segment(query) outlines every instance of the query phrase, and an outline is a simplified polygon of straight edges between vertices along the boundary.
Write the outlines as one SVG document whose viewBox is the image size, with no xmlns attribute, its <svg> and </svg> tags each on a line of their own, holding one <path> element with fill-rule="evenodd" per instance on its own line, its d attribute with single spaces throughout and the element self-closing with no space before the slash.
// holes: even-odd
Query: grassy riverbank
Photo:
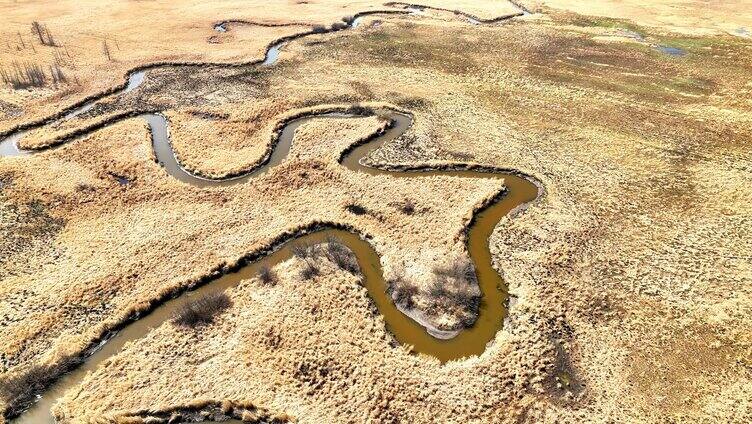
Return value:
<svg viewBox="0 0 752 424">
<path fill-rule="evenodd" d="M 699 36 L 644 25 L 638 18 L 624 21 L 547 9 L 547 14 L 492 26 L 472 25 L 452 14 L 426 11 L 426 16 L 378 16 L 366 18 L 358 30 L 309 37 L 286 46 L 279 64 L 268 69 L 168 68 L 153 71 L 138 93 L 106 100 L 91 114 L 63 124 L 73 130 L 105 117 L 135 109 L 165 112 L 177 152 L 190 168 L 216 177 L 252 167 L 264 153 L 276 122 L 294 111 L 323 104 L 384 102 L 412 112 L 416 121 L 406 134 L 365 159 L 371 163 L 392 166 L 420 163 L 471 162 L 519 170 L 539 178 L 547 192 L 544 200 L 519 215 L 502 220 L 489 241 L 493 258 L 514 298 L 508 322 L 482 356 L 444 365 L 395 345 L 357 277 L 321 258 L 318 275 L 305 275 L 306 259 L 293 259 L 274 268 L 275 285 L 249 279 L 227 293 L 232 305 L 205 325 L 188 328 L 165 323 L 111 359 L 68 393 L 54 411 L 71 422 L 128 417 L 133 420 L 184 410 L 234 408 L 260 415 L 295 417 L 299 422 L 419 422 L 750 421 L 752 338 L 746 328 L 752 312 L 749 217 L 752 105 L 750 45 L 743 37 L 704 32 Z M 461 304 L 430 308 L 434 269 L 451 266 L 463 250 L 460 234 L 472 208 L 500 190 L 499 182 L 438 178 L 418 182 L 356 175 L 335 164 L 339 150 L 384 125 L 376 117 L 315 122 L 301 128 L 289 160 L 262 178 L 240 186 L 203 190 L 173 180 L 152 158 L 148 128 L 138 119 L 120 122 L 56 150 L 24 158 L 0 158 L 0 302 L 3 378 L 77 354 L 101 333 L 160 296 L 187 285 L 261 247 L 284 231 L 315 220 L 352 224 L 370 235 L 389 279 L 398 273 L 416 285 L 416 306 L 437 328 L 458 329 L 468 314 Z M 685 49 L 685 56 L 670 56 L 654 46 L 667 44 Z M 238 46 L 247 55 L 260 54 L 261 41 Z M 111 174 L 125 176 L 132 183 L 121 185 Z M 48 128 L 37 139 L 50 138 Z"/>
</svg>

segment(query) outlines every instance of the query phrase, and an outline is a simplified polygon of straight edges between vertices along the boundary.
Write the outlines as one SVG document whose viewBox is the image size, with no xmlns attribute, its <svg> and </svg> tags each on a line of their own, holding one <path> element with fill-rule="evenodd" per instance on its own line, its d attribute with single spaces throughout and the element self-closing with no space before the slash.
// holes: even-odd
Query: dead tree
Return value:
<svg viewBox="0 0 752 424">
<path fill-rule="evenodd" d="M 40 44 L 47 46 L 56 46 L 56 43 L 52 34 L 46 25 L 33 20 L 32 25 L 32 33 L 36 35 L 39 38 Z"/>
<path fill-rule="evenodd" d="M 31 25 L 32 27 L 32 33 L 37 35 L 41 44 L 45 46 L 45 41 L 44 34 L 43 25 L 36 21 L 33 21 Z"/>
<path fill-rule="evenodd" d="M 51 33 L 46 25 L 45 26 L 45 30 L 47 38 L 47 45 L 52 46 L 56 46 L 56 43 Z"/>
<path fill-rule="evenodd" d="M 14 89 L 24 89 L 32 87 L 42 87 L 46 84 L 47 78 L 43 68 L 35 63 L 24 63 L 23 67 L 16 62 L 13 62 L 11 71 L 7 71 L 3 68 L 0 72 L 0 76 L 5 84 L 9 85 Z"/>
<path fill-rule="evenodd" d="M 104 40 L 103 43 L 103 51 L 104 53 L 110 61 L 112 60 L 111 55 L 111 53 L 108 44 L 106 40 Z"/>
</svg>

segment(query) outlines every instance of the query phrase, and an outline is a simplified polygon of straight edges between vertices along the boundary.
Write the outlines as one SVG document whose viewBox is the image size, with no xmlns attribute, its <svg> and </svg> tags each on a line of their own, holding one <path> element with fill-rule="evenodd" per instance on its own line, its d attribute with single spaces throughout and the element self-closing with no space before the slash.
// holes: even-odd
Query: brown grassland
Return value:
<svg viewBox="0 0 752 424">
<path fill-rule="evenodd" d="M 279 63 L 269 67 L 175 66 L 152 69 L 139 89 L 105 97 L 86 113 L 33 130 L 22 141 L 23 148 L 44 147 L 71 132 L 123 115 L 159 111 L 167 118 L 174 149 L 185 169 L 214 178 L 246 172 L 262 161 L 279 121 L 305 111 L 359 104 L 413 113 L 414 123 L 406 134 L 365 158 L 373 166 L 468 162 L 518 170 L 539 179 L 546 194 L 524 211 L 501 220 L 488 244 L 513 298 L 507 322 L 481 356 L 442 364 L 396 344 L 358 278 L 322 257 L 319 274 L 303 280 L 304 259 L 293 258 L 272 269 L 274 283 L 254 277 L 227 291 L 218 316 L 185 318 L 199 326 L 165 323 L 126 347 L 69 390 L 53 412 L 64 423 L 163 422 L 178 412 L 238 409 L 238 417 L 315 422 L 751 422 L 752 411 L 752 40 L 735 29 L 752 27 L 741 0 L 709 11 L 699 2 L 579 2 L 548 0 L 520 2 L 534 14 L 487 25 L 472 25 L 443 1 L 417 3 L 435 8 L 418 15 L 369 15 L 357 29 L 304 37 L 284 46 Z M 374 116 L 346 120 L 319 119 L 298 129 L 289 158 L 269 172 L 240 185 L 204 189 L 176 181 L 154 160 L 149 129 L 141 118 L 121 119 L 54 149 L 23 157 L 0 157 L 0 382 L 73 358 L 133 314 L 268 245 L 279 234 L 317 222 L 347 223 L 370 235 L 387 277 L 401 273 L 417 285 L 416 306 L 433 328 L 459 330 L 470 312 L 461 306 L 428 307 L 431 268 L 467 256 L 460 235 L 473 209 L 500 191 L 498 180 L 432 177 L 417 181 L 353 173 L 336 163 L 343 149 L 383 128 L 385 122 Z M 47 115 L 121 83 L 128 69 L 156 62 L 233 62 L 260 59 L 270 41 L 362 11 L 391 9 L 380 3 L 341 0 L 322 2 L 166 2 L 35 2 L 35 7 L 0 1 L 0 18 L 10 23 L 1 30 L 0 63 L 53 63 L 68 48 L 62 67 L 70 82 L 23 90 L 0 87 L 0 132 Z M 450 2 L 466 13 L 488 20 L 516 9 L 506 2 Z M 32 21 L 44 23 L 62 47 L 30 45 Z M 228 32 L 213 31 L 212 24 L 231 19 L 288 25 L 271 27 L 230 22 Z M 681 48 L 680 57 L 661 52 L 660 45 Z M 369 212 L 358 215 L 346 209 L 354 203 Z M 407 214 L 398 206 L 407 202 L 418 212 Z M 119 184 L 112 174 L 126 177 L 131 183 Z M 102 54 L 106 40 L 113 59 Z"/>
</svg>

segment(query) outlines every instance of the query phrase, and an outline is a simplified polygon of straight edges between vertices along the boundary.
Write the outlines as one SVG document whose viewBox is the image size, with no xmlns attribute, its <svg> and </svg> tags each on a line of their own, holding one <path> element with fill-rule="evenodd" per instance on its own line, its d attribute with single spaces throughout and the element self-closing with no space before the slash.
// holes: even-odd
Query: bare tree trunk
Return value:
<svg viewBox="0 0 752 424">
<path fill-rule="evenodd" d="M 45 43 L 45 41 L 43 37 L 43 32 L 42 27 L 37 21 L 33 21 L 35 22 L 32 22 L 32 33 L 36 34 L 39 39 L 40 42 L 43 46 Z"/>
</svg>

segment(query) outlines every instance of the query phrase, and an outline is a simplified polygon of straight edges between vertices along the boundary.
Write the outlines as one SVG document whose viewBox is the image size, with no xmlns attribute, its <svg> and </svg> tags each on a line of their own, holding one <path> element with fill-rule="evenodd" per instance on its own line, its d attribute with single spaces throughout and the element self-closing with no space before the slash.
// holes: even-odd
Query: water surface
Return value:
<svg viewBox="0 0 752 424">
<path fill-rule="evenodd" d="M 399 343 L 413 346 L 414 352 L 432 356 L 443 362 L 483 353 L 487 344 L 501 328 L 505 314 L 506 291 L 501 277 L 493 267 L 488 244 L 489 237 L 499 220 L 515 208 L 532 201 L 538 196 L 538 187 L 524 178 L 511 174 L 461 170 L 391 171 L 364 166 L 361 161 L 366 155 L 402 134 L 409 128 L 412 121 L 410 116 L 394 112 L 390 115 L 396 124 L 377 139 L 354 149 L 342 159 L 342 165 L 353 171 L 373 175 L 388 175 L 395 178 L 419 178 L 436 175 L 441 175 L 465 178 L 486 178 L 503 179 L 508 191 L 502 198 L 477 214 L 468 234 L 467 247 L 474 264 L 482 295 L 480 314 L 475 324 L 451 339 L 444 340 L 433 337 L 426 329 L 399 310 L 387 293 L 379 256 L 372 246 L 357 234 L 342 230 L 327 228 L 301 236 L 282 245 L 275 252 L 232 273 L 224 275 L 195 290 L 168 301 L 151 312 L 128 325 L 100 346 L 81 366 L 57 380 L 38 400 L 32 407 L 14 422 L 23 424 L 55 423 L 49 409 L 67 390 L 79 384 L 87 373 L 96 369 L 101 362 L 120 352 L 125 343 L 142 338 L 154 328 L 169 320 L 178 308 L 194 299 L 213 293 L 220 292 L 258 274 L 262 267 L 272 267 L 292 257 L 292 246 L 296 243 L 321 244 L 331 237 L 339 239 L 350 248 L 357 258 L 363 276 L 362 281 L 379 311 L 384 317 L 387 329 Z M 321 116 L 307 117 L 292 121 L 285 126 L 271 159 L 264 165 L 246 176 L 228 181 L 205 180 L 190 174 L 179 166 L 171 149 L 165 119 L 159 115 L 144 115 L 151 128 L 156 156 L 171 176 L 190 184 L 201 186 L 237 184 L 265 172 L 280 163 L 289 154 L 296 128 Z M 347 119 L 348 115 L 340 114 L 323 116 Z"/>
<path fill-rule="evenodd" d="M 656 48 L 662 52 L 669 55 L 679 57 L 687 55 L 686 51 L 680 48 L 668 46 L 660 45 L 656 47 Z"/>
<path fill-rule="evenodd" d="M 448 340 L 433 337 L 426 329 L 399 310 L 387 293 L 379 256 L 370 244 L 355 233 L 337 229 L 323 228 L 284 243 L 271 254 L 232 273 L 224 275 L 195 290 L 166 302 L 151 312 L 137 319 L 109 338 L 94 350 L 81 366 L 62 376 L 39 397 L 37 403 L 13 422 L 27 424 L 54 423 L 50 408 L 69 389 L 79 384 L 87 373 L 96 369 L 103 361 L 120 352 L 125 343 L 142 338 L 154 328 L 168 321 L 175 311 L 186 303 L 201 296 L 222 291 L 258 274 L 262 267 L 271 267 L 292 257 L 293 243 L 322 243 L 331 237 L 336 237 L 349 247 L 357 258 L 362 274 L 362 282 L 385 321 L 387 329 L 399 343 L 412 346 L 415 353 L 429 355 L 443 362 L 481 354 L 503 325 L 507 295 L 504 283 L 499 274 L 493 267 L 487 241 L 499 220 L 517 208 L 536 199 L 539 194 L 538 187 L 528 180 L 513 173 L 455 169 L 396 171 L 367 167 L 360 162 L 372 151 L 403 134 L 412 125 L 412 116 L 390 111 L 389 116 L 394 126 L 377 138 L 354 149 L 342 158 L 341 164 L 352 171 L 372 175 L 386 175 L 396 178 L 418 178 L 440 175 L 462 178 L 489 178 L 503 180 L 506 187 L 505 194 L 476 215 L 467 235 L 467 250 L 474 264 L 482 296 L 479 317 L 474 325 Z M 286 124 L 268 160 L 261 166 L 246 174 L 231 179 L 213 180 L 200 177 L 185 170 L 179 163 L 169 140 L 168 123 L 161 114 L 145 114 L 141 116 L 149 123 L 155 155 L 169 175 L 185 183 L 205 188 L 241 184 L 272 169 L 287 157 L 297 128 L 313 119 L 330 118 L 348 119 L 354 115 L 335 113 L 296 119 Z M 17 149 L 17 142 L 24 134 L 20 131 L 0 142 L 0 156 L 22 155 L 29 152 Z M 130 73 L 124 93 L 131 92 L 145 80 L 145 71 Z M 267 66 L 276 63 L 284 41 L 270 47 L 262 64 Z M 76 116 L 94 106 L 92 101 L 69 113 L 66 118 Z M 359 17 L 349 25 L 355 28 L 359 22 Z M 422 9 L 410 9 L 411 13 L 422 13 Z"/>
</svg>

